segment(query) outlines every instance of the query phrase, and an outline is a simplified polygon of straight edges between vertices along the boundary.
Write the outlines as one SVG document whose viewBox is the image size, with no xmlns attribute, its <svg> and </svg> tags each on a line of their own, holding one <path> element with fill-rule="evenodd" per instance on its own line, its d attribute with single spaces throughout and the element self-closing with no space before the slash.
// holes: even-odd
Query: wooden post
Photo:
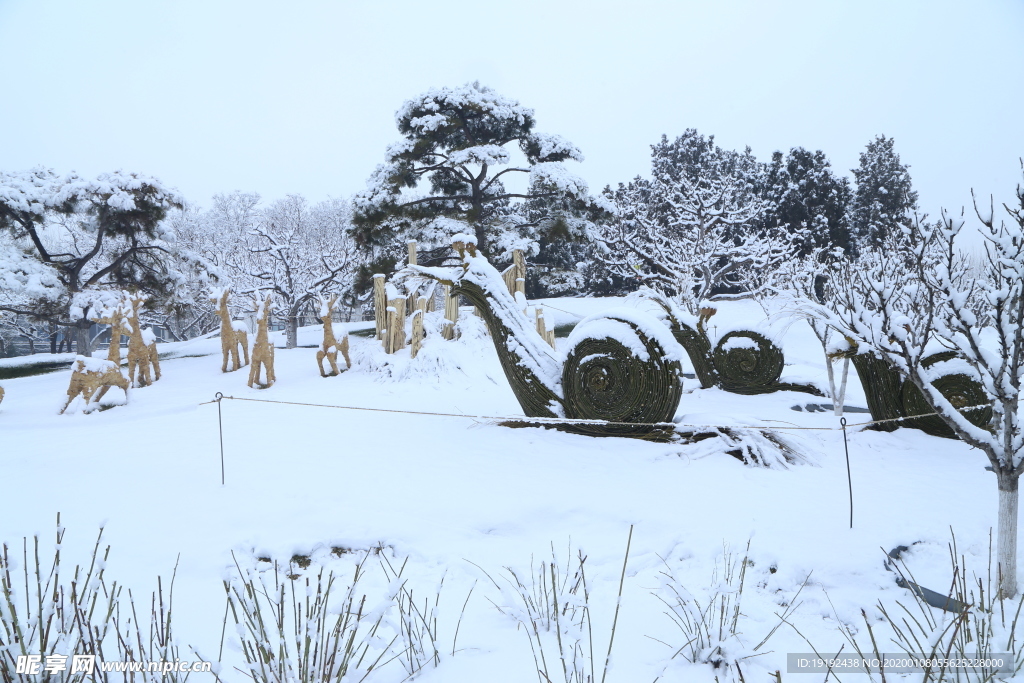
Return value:
<svg viewBox="0 0 1024 683">
<path fill-rule="evenodd" d="M 523 251 L 518 249 L 513 251 L 513 264 L 515 267 L 515 287 L 511 292 L 514 296 L 517 291 L 525 295 L 526 269 L 525 256 Z"/>
<path fill-rule="evenodd" d="M 412 315 L 412 334 L 410 356 L 414 359 L 420 350 L 424 336 L 424 317 L 426 313 L 427 303 L 427 298 L 419 298 L 416 308 Z"/>
<path fill-rule="evenodd" d="M 514 296 L 516 289 L 516 270 L 515 263 L 507 268 L 502 273 L 502 278 L 510 293 Z"/>
<path fill-rule="evenodd" d="M 539 335 L 553 348 L 555 348 L 555 338 L 554 329 L 548 331 L 542 307 L 535 308 L 536 322 L 536 328 Z"/>
<path fill-rule="evenodd" d="M 502 274 L 503 279 L 510 293 L 515 296 L 516 292 L 521 292 L 525 295 L 525 283 L 526 273 L 525 256 L 522 250 L 517 249 L 513 251 L 513 262 Z"/>
<path fill-rule="evenodd" d="M 458 296 L 452 294 L 450 285 L 444 285 L 444 302 L 445 300 L 444 311 L 445 317 L 449 322 L 444 325 L 442 329 L 442 336 L 447 340 L 453 339 L 455 335 L 454 324 L 457 322 L 459 313 L 458 302 Z"/>
<path fill-rule="evenodd" d="M 407 286 L 408 302 L 407 300 L 408 310 L 411 316 L 413 311 L 417 310 L 419 297 L 418 292 Z M 417 244 L 415 240 L 409 240 L 407 243 L 408 257 L 408 265 L 417 265 L 417 255 L 416 248 Z"/>
<path fill-rule="evenodd" d="M 387 325 L 387 300 L 385 292 L 385 286 L 386 276 L 383 274 L 373 274 L 373 295 L 375 319 L 376 337 L 377 340 L 383 340 L 383 334 L 384 330 Z"/>
<path fill-rule="evenodd" d="M 436 301 L 439 291 L 436 286 L 436 282 L 432 282 L 428 287 L 426 298 L 427 300 L 427 306 L 426 310 L 429 312 L 436 310 Z"/>
<path fill-rule="evenodd" d="M 387 311 L 388 315 L 387 322 L 387 331 L 384 341 L 386 353 L 391 354 L 406 347 L 405 326 L 405 319 L 406 297 L 398 296 L 388 300 Z"/>
</svg>

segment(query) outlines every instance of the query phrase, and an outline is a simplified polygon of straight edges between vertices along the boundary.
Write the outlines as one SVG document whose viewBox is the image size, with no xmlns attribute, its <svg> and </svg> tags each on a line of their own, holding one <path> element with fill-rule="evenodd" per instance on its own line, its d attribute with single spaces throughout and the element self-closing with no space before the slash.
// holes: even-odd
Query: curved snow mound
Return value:
<svg viewBox="0 0 1024 683">
<path fill-rule="evenodd" d="M 352 371 L 374 374 L 380 382 L 467 383 L 505 381 L 491 340 L 482 319 L 466 311 L 462 311 L 456 326 L 457 339 L 445 340 L 440 334 L 445 321 L 441 312 L 428 313 L 425 319 L 426 336 L 416 357 L 412 359 L 409 346 L 393 354 L 385 354 L 382 343 L 373 339 L 363 340 L 354 337 L 351 351 Z"/>
</svg>

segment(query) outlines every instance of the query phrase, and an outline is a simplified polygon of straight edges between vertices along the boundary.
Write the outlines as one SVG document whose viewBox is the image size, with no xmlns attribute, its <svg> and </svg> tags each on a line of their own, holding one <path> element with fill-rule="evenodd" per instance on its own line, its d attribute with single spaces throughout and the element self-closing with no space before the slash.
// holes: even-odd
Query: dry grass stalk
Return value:
<svg viewBox="0 0 1024 683">
<path fill-rule="evenodd" d="M 334 336 L 332 315 L 336 307 L 338 296 L 334 295 L 328 299 L 319 296 L 321 319 L 323 323 L 323 331 L 324 339 L 317 353 L 318 366 L 322 377 L 335 376 L 339 374 L 337 362 L 337 356 L 340 350 L 346 364 L 346 370 L 352 366 L 348 353 L 349 345 L 348 335 L 344 334 L 340 344 Z M 332 369 L 331 375 L 326 374 L 323 364 L 324 358 L 327 359 Z"/>
<path fill-rule="evenodd" d="M 386 311 L 387 305 L 387 299 L 385 291 L 386 277 L 384 274 L 375 274 L 373 277 L 373 294 L 375 321 L 376 340 L 384 340 L 384 331 L 387 325 Z"/>
<path fill-rule="evenodd" d="M 248 382 L 248 386 L 253 387 L 258 384 L 260 388 L 268 388 L 275 382 L 274 363 L 274 346 L 269 340 L 269 320 L 271 311 L 273 307 L 273 296 L 268 293 L 262 304 L 258 299 L 254 300 L 257 310 L 257 331 L 252 354 L 252 363 Z M 262 367 L 267 380 L 264 385 L 259 382 Z"/>
<path fill-rule="evenodd" d="M 222 372 L 228 372 L 229 358 L 233 367 L 229 371 L 234 371 L 250 363 L 246 328 L 242 323 L 231 319 L 228 303 L 231 288 L 225 288 L 216 294 L 210 298 L 215 305 L 217 313 L 221 321 L 220 340 L 221 338 L 223 360 L 222 367 Z M 243 354 L 244 362 L 240 361 Z M 241 346 L 241 355 L 238 351 Z"/>
<path fill-rule="evenodd" d="M 161 375 L 155 337 L 151 330 L 143 330 L 139 314 L 141 304 L 145 302 L 147 297 L 138 294 L 130 297 L 131 312 L 129 318 L 128 334 L 129 338 L 128 353 L 129 378 L 133 386 L 143 387 L 147 386 L 160 379 Z"/>
</svg>

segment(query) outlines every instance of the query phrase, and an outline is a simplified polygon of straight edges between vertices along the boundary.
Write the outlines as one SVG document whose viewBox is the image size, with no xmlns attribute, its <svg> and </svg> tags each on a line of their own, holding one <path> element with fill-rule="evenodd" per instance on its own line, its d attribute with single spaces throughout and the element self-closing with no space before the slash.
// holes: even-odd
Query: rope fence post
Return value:
<svg viewBox="0 0 1024 683">
<path fill-rule="evenodd" d="M 215 394 L 215 402 L 217 403 L 218 411 L 218 422 L 219 432 L 220 452 L 221 472 L 222 478 L 222 486 L 225 485 L 225 468 L 224 457 L 223 434 L 221 404 L 224 397 L 220 391 Z"/>
<path fill-rule="evenodd" d="M 844 448 L 846 460 L 846 465 L 848 477 L 849 501 L 849 507 L 850 511 L 849 516 L 849 526 L 851 530 L 853 527 L 853 505 L 852 482 L 848 445 L 847 434 L 846 430 L 847 422 L 845 417 L 841 417 L 840 421 L 841 425 L 844 443 Z"/>
</svg>

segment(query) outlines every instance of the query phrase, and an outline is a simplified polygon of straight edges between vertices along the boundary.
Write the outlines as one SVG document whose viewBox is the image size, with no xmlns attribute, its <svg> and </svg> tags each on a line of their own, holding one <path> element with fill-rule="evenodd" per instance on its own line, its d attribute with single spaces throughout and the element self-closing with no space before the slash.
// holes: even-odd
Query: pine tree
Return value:
<svg viewBox="0 0 1024 683">
<path fill-rule="evenodd" d="M 376 169 L 365 191 L 354 199 L 353 234 L 360 245 L 384 263 L 391 247 L 410 239 L 440 243 L 449 236 L 437 234 L 435 219 L 448 218 L 467 222 L 473 227 L 480 252 L 495 257 L 507 244 L 506 235 L 534 230 L 550 233 L 564 211 L 602 211 L 588 195 L 585 182 L 568 172 L 562 161 L 583 161 L 581 151 L 560 136 L 535 133 L 534 111 L 475 82 L 461 87 L 433 89 L 405 103 L 396 115 L 398 130 L 405 138 L 389 147 L 383 164 Z M 547 198 L 559 210 L 548 214 L 520 210 L 522 202 Z M 508 187 L 505 182 L 514 177 L 527 179 L 525 188 Z M 525 157 L 525 165 L 512 164 L 514 147 Z M 430 188 L 424 195 L 416 192 L 423 180 Z"/>
<path fill-rule="evenodd" d="M 860 163 L 858 169 L 852 169 L 857 185 L 851 213 L 851 228 L 857 240 L 875 247 L 882 245 L 889 231 L 911 227 L 913 213 L 917 208 L 917 194 L 912 188 L 909 166 L 901 164 L 899 155 L 894 152 L 894 139 L 878 135 L 860 156 Z"/>
<path fill-rule="evenodd" d="M 852 254 L 855 246 L 851 237 L 847 215 L 851 194 L 848 179 L 834 175 L 826 155 L 820 150 L 813 152 L 797 146 L 784 155 L 776 150 L 768 168 L 763 187 L 764 196 L 771 206 L 762 222 L 762 226 L 777 226 L 785 229 L 799 246 L 799 255 L 805 255 L 815 248 L 841 248 Z"/>
</svg>

